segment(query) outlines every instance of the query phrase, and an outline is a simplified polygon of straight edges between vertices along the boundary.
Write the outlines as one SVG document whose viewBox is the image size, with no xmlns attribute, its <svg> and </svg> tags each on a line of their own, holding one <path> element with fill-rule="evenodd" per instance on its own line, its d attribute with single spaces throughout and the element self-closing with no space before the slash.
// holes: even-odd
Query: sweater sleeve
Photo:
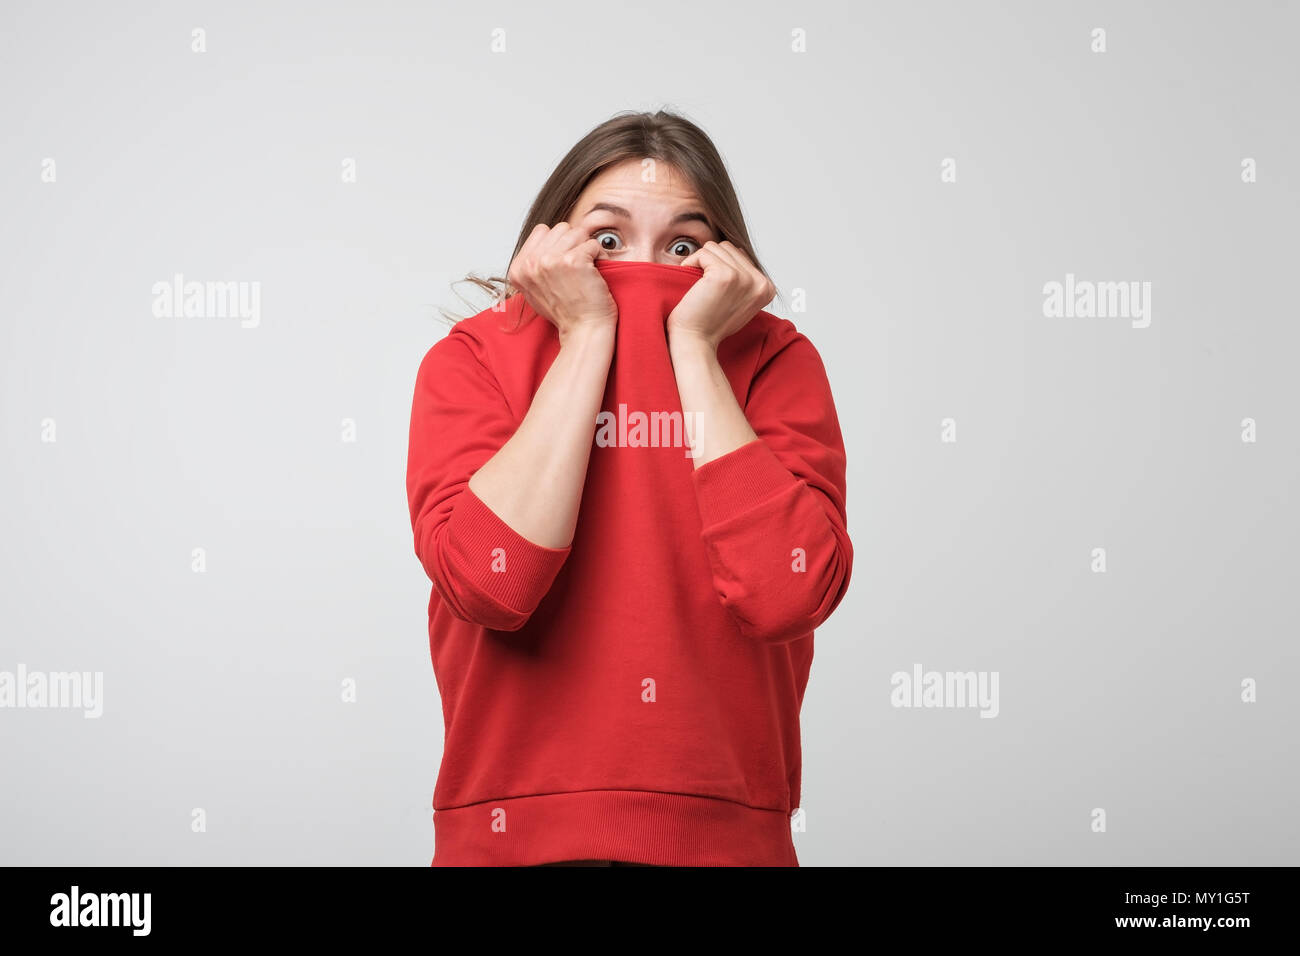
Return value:
<svg viewBox="0 0 1300 956">
<path fill-rule="evenodd" d="M 419 368 L 414 391 L 409 437 L 406 486 L 416 554 L 439 595 L 456 618 L 494 630 L 516 630 L 523 626 L 547 592 L 571 549 L 552 549 L 535 544 L 518 534 L 467 487 L 471 477 L 513 434 L 518 424 L 494 378 L 476 354 L 471 337 L 454 329 L 428 351 Z"/>
<path fill-rule="evenodd" d="M 786 322 L 771 337 L 780 336 L 779 344 L 765 349 L 744 405 L 745 415 L 759 438 L 695 469 L 694 484 L 716 592 L 741 631 L 758 641 L 782 644 L 819 628 L 839 604 L 850 581 L 853 549 L 846 528 L 846 459 L 839 424 L 823 363 L 810 341 Z"/>
</svg>

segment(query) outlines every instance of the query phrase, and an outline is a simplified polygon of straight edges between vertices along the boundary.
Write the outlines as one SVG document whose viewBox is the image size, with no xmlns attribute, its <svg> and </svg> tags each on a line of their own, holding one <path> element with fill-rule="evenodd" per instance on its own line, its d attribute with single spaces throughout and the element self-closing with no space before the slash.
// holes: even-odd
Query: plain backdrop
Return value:
<svg viewBox="0 0 1300 956">
<path fill-rule="evenodd" d="M 1295 229 L 1300 205 L 1298 6 L 1288 3 L 313 3 L 6 3 L 0 18 L 0 456 L 0 669 L 103 672 L 104 713 L 0 708 L 0 862 L 54 864 L 428 864 L 443 724 L 426 642 L 429 583 L 414 554 L 403 477 L 417 364 L 444 331 L 435 306 L 460 307 L 451 280 L 504 268 L 528 205 L 560 156 L 587 130 L 620 109 L 676 108 L 708 130 L 730 165 L 760 255 L 795 312 L 774 307 L 810 337 L 827 363 L 849 456 L 848 514 L 856 555 L 851 591 L 817 638 L 803 718 L 805 831 L 794 835 L 801 864 L 1295 864 L 1298 860 L 1296 541 L 1300 451 Z M 175 276 L 261 283 L 261 322 L 154 316 L 152 286 Z M 999 714 L 891 706 L 891 674 L 923 669 L 999 674 Z M 1044 284 L 1080 280 L 1151 283 L 1151 322 L 1044 316 Z"/>
</svg>

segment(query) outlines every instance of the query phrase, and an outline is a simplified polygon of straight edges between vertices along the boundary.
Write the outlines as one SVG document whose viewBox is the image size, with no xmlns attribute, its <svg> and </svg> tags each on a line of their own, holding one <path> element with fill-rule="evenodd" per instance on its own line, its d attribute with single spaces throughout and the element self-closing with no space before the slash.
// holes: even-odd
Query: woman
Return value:
<svg viewBox="0 0 1300 956">
<path fill-rule="evenodd" d="M 429 639 L 445 724 L 444 752 L 434 796 L 435 865 L 644 864 L 657 865 L 797 865 L 789 818 L 799 805 L 801 770 L 799 713 L 811 663 L 814 631 L 838 605 L 849 582 L 852 557 L 845 516 L 845 456 L 834 404 L 819 354 L 791 323 L 762 310 L 776 290 L 756 258 L 732 184 L 715 146 L 694 123 L 663 111 L 619 114 L 578 141 L 547 180 L 527 216 L 505 278 L 471 279 L 500 293 L 498 304 L 460 322 L 425 354 L 416 378 L 406 481 L 416 552 L 430 578 Z"/>
</svg>

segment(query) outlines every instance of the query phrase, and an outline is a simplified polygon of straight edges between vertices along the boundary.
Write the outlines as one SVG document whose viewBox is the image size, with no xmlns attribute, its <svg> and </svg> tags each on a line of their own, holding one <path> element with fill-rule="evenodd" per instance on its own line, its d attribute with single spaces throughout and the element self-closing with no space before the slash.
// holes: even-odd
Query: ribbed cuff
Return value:
<svg viewBox="0 0 1300 956">
<path fill-rule="evenodd" d="M 447 535 L 448 558 L 463 575 L 491 599 L 516 612 L 530 612 L 545 594 L 568 555 L 571 548 L 553 549 L 538 545 L 519 535 L 467 487 L 448 520 Z"/>
<path fill-rule="evenodd" d="M 762 439 L 757 439 L 697 468 L 693 476 L 703 527 L 708 528 L 745 512 L 797 484 L 798 480 L 781 462 Z"/>
</svg>

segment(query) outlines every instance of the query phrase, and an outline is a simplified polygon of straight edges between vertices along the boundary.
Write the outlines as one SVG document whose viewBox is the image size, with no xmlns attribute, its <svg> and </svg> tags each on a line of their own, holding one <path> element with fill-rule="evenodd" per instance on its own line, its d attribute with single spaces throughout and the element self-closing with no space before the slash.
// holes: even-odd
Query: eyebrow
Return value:
<svg viewBox="0 0 1300 956">
<path fill-rule="evenodd" d="M 592 205 L 587 211 L 587 215 L 597 211 L 605 211 L 617 216 L 628 219 L 632 218 L 630 213 L 625 208 L 609 203 L 599 202 Z M 677 224 L 682 222 L 697 221 L 702 223 L 712 229 L 711 223 L 704 213 L 697 211 L 688 211 L 680 214 L 673 219 L 671 224 Z"/>
</svg>

